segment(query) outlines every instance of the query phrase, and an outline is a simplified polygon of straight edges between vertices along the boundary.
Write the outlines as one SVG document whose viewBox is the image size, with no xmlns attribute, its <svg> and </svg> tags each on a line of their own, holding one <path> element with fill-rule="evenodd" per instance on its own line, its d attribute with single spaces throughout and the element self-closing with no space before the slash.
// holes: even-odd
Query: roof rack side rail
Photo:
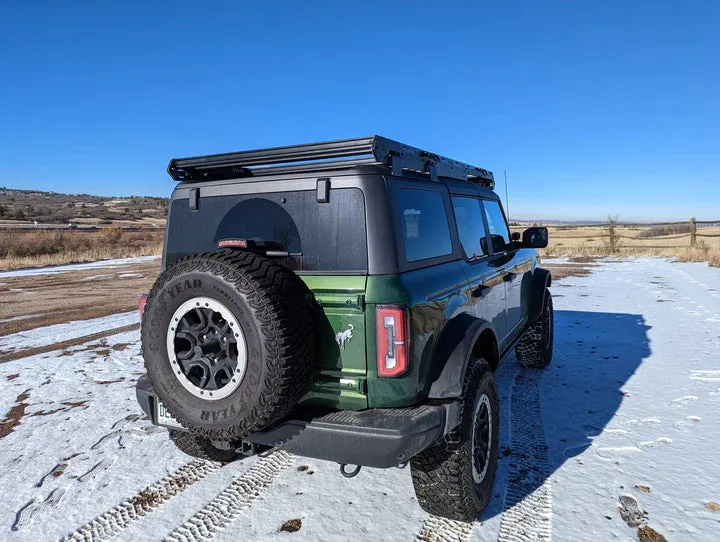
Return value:
<svg viewBox="0 0 720 542">
<path fill-rule="evenodd" d="M 284 165 L 283 170 L 287 171 L 293 163 L 304 162 L 302 169 L 312 167 L 313 163 L 324 166 L 335 165 L 342 167 L 371 162 L 373 157 L 377 163 L 390 167 L 394 175 L 402 176 L 404 170 L 427 173 L 432 181 L 442 177 L 473 181 L 494 188 L 493 174 L 487 170 L 450 159 L 379 136 L 368 137 L 306 144 L 170 160 L 167 171 L 173 179 L 180 181 L 192 181 L 215 180 L 253 176 L 253 167 Z M 340 158 L 348 158 L 367 155 L 370 160 L 336 160 Z M 264 171 L 277 168 L 259 168 Z"/>
<path fill-rule="evenodd" d="M 431 180 L 436 180 L 441 177 L 473 181 L 494 189 L 494 177 L 492 172 L 410 146 L 379 136 L 375 136 L 373 154 L 378 161 L 391 167 L 394 175 L 402 176 L 402 170 L 418 171 L 428 174 Z"/>
</svg>

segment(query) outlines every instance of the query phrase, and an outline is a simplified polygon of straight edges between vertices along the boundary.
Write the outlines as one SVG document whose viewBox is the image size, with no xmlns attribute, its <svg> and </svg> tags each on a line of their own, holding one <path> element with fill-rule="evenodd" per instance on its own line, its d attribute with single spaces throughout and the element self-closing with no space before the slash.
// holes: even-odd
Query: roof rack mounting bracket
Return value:
<svg viewBox="0 0 720 542">
<path fill-rule="evenodd" d="M 330 178 L 318 178 L 316 185 L 316 199 L 317 203 L 329 203 L 330 182 Z"/>
<path fill-rule="evenodd" d="M 431 181 L 438 181 L 438 178 L 437 167 L 435 163 L 429 160 L 426 164 L 426 169 L 429 175 Z"/>
</svg>

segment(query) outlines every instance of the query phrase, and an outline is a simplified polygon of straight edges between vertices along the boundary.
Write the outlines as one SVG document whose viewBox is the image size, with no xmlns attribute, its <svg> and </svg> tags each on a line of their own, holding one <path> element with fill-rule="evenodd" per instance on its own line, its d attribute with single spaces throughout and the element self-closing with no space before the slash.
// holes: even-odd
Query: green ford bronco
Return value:
<svg viewBox="0 0 720 542">
<path fill-rule="evenodd" d="M 538 267 L 537 249 L 547 245 L 547 229 L 533 227 L 512 236 L 489 171 L 377 136 L 372 137 L 171 160 L 168 173 L 179 183 L 172 193 L 161 273 L 150 293 L 141 301 L 143 354 L 147 373 L 137 384 L 138 401 L 153 423 L 168 427 L 171 440 L 186 454 L 225 462 L 275 447 L 303 456 L 338 462 L 348 478 L 364 466 L 386 468 L 409 464 L 419 505 L 432 514 L 465 521 L 476 519 L 491 498 L 498 455 L 499 415 L 493 372 L 513 347 L 521 364 L 539 369 L 551 362 L 553 339 L 553 316 L 549 272 Z"/>
</svg>

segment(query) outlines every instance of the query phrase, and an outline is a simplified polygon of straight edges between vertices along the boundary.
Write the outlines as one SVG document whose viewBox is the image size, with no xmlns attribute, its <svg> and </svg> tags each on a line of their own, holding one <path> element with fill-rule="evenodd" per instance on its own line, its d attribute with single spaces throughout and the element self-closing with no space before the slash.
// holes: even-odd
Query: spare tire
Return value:
<svg viewBox="0 0 720 542">
<path fill-rule="evenodd" d="M 279 421 L 289 413 L 306 390 L 314 364 L 315 340 L 312 322 L 312 295 L 300 278 L 291 271 L 268 259 L 249 252 L 223 251 L 192 256 L 175 262 L 161 274 L 149 294 L 142 322 L 141 337 L 146 369 L 156 394 L 181 424 L 195 434 L 216 440 L 236 440 L 263 429 Z"/>
</svg>

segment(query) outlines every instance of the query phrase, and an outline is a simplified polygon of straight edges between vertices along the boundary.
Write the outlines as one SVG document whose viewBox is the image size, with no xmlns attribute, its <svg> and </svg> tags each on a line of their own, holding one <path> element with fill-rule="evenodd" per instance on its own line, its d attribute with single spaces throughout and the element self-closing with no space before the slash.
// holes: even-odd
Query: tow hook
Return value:
<svg viewBox="0 0 720 542">
<path fill-rule="evenodd" d="M 340 471 L 343 476 L 347 478 L 352 478 L 358 475 L 361 469 L 361 465 L 355 465 L 355 468 L 351 470 L 348 470 L 348 464 L 340 464 Z"/>
</svg>

